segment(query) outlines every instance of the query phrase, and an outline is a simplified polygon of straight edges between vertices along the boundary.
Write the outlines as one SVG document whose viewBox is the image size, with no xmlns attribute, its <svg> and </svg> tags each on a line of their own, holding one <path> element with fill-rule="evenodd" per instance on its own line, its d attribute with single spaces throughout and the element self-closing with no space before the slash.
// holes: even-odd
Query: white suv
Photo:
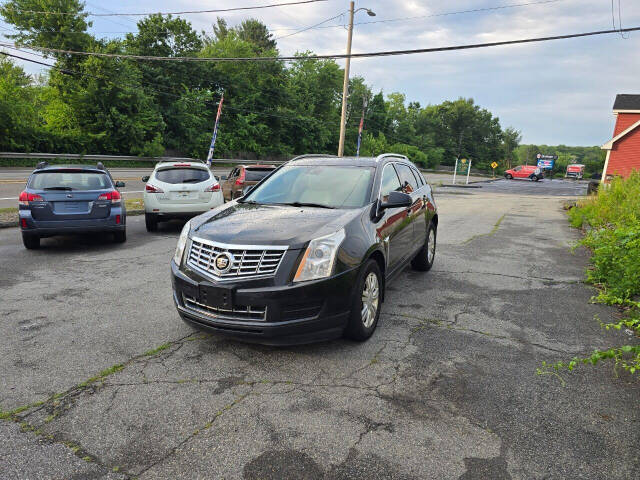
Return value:
<svg viewBox="0 0 640 480">
<path fill-rule="evenodd" d="M 151 176 L 141 178 L 146 184 L 144 195 L 145 217 L 147 231 L 157 231 L 158 222 L 178 218 L 187 218 L 203 213 L 224 203 L 223 196 L 219 183 L 204 163 L 162 162 L 157 164 Z"/>
</svg>

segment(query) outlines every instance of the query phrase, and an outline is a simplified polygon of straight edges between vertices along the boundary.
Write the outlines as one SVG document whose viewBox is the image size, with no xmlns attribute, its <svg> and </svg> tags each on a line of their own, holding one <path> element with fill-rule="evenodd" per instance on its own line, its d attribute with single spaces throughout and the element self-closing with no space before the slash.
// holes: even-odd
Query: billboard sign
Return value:
<svg viewBox="0 0 640 480">
<path fill-rule="evenodd" d="M 553 169 L 555 162 L 558 158 L 558 155 L 545 155 L 538 153 L 536 157 L 537 159 L 537 165 L 539 168 L 549 170 Z"/>
</svg>

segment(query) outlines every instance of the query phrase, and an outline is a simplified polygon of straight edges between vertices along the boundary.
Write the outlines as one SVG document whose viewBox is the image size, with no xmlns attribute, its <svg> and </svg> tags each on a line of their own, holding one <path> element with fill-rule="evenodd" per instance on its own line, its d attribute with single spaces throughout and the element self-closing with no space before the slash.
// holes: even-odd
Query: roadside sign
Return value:
<svg viewBox="0 0 640 480">
<path fill-rule="evenodd" d="M 498 165 L 495 161 L 491 163 L 491 168 L 493 169 L 497 168 Z"/>
<path fill-rule="evenodd" d="M 536 157 L 537 159 L 537 166 L 542 169 L 551 170 L 553 169 L 555 162 L 559 157 L 556 155 L 547 155 L 538 153 Z"/>
</svg>

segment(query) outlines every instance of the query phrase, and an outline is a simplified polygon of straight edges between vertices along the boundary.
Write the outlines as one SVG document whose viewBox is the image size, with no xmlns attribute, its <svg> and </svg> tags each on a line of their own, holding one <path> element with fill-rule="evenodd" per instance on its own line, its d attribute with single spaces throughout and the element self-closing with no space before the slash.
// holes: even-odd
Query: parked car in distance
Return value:
<svg viewBox="0 0 640 480">
<path fill-rule="evenodd" d="M 387 283 L 410 263 L 416 270 L 429 271 L 435 259 L 438 216 L 432 189 L 419 171 L 405 156 L 384 153 L 376 158 L 338 158 L 325 155 L 297 157 L 275 171 L 246 195 L 189 221 L 182 230 L 171 265 L 174 301 L 182 319 L 195 327 L 255 342 L 269 344 L 298 344 L 345 336 L 363 342 L 376 330 Z"/>
<path fill-rule="evenodd" d="M 536 182 L 544 178 L 544 173 L 538 166 L 534 165 L 529 166 L 527 165 L 520 165 L 512 169 L 506 170 L 504 174 L 506 179 L 509 180 L 519 178 L 526 178 Z"/>
<path fill-rule="evenodd" d="M 225 201 L 230 201 L 234 199 L 239 198 L 251 187 L 255 185 L 265 177 L 277 168 L 273 165 L 241 165 L 235 167 L 228 176 L 221 176 L 223 194 Z"/>
<path fill-rule="evenodd" d="M 581 164 L 569 164 L 566 169 L 565 178 L 571 178 L 575 180 L 582 179 L 584 175 L 585 169 L 585 165 Z"/>
<path fill-rule="evenodd" d="M 82 165 L 49 165 L 45 162 L 41 162 L 28 178 L 25 190 L 19 194 L 19 222 L 24 246 L 28 249 L 39 248 L 41 238 L 57 235 L 76 234 L 95 232 L 105 232 L 112 233 L 116 242 L 126 242 L 126 211 L 120 193 L 117 189 L 125 186 L 124 182 L 115 182 L 105 167 L 100 162 L 96 166 Z"/>
<path fill-rule="evenodd" d="M 190 218 L 212 209 L 224 203 L 220 185 L 206 164 L 199 162 L 185 162 L 175 161 L 158 163 L 150 176 L 143 177 L 141 181 L 146 182 L 144 194 L 145 216 L 146 229 L 150 232 L 157 230 L 159 222 L 179 218 Z"/>
</svg>

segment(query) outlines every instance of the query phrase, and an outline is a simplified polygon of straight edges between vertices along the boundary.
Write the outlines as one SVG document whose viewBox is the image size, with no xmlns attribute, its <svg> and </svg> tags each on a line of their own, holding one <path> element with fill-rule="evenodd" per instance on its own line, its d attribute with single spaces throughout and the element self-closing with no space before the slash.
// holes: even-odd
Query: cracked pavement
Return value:
<svg viewBox="0 0 640 480">
<path fill-rule="evenodd" d="M 142 479 L 209 478 L 242 479 L 624 479 L 640 477 L 639 383 L 624 374 L 616 375 L 610 364 L 582 368 L 562 378 L 535 375 L 542 361 L 558 361 L 624 341 L 619 332 L 603 332 L 594 316 L 605 322 L 616 317 L 615 309 L 588 303 L 595 290 L 583 283 L 588 257 L 584 250 L 569 250 L 579 234 L 569 228 L 559 197 L 495 193 L 481 189 L 438 191 L 437 199 L 441 217 L 435 267 L 427 274 L 406 270 L 389 285 L 378 329 L 368 343 L 355 343 L 344 340 L 284 348 L 245 344 L 194 331 L 180 321 L 171 301 L 168 263 L 181 225 L 168 224 L 157 234 L 146 234 L 142 217 L 129 218 L 129 241 L 122 247 L 93 238 L 44 240 L 42 251 L 26 251 L 21 246 L 17 229 L 0 230 L 0 318 L 3 334 L 0 338 L 0 411 L 6 412 L 0 423 L 0 472 L 3 479 Z"/>
</svg>

